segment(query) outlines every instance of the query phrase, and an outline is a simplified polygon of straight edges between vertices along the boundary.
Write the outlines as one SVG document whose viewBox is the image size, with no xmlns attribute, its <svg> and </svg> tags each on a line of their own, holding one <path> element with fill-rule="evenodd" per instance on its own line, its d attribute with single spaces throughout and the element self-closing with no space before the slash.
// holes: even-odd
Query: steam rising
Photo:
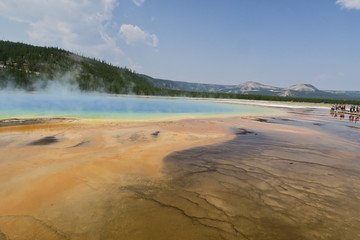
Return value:
<svg viewBox="0 0 360 240">
<path fill-rule="evenodd" d="M 51 94 L 60 94 L 64 95 L 69 94 L 80 94 L 80 91 L 79 86 L 75 80 L 73 79 L 76 79 L 77 72 L 68 72 L 61 76 L 62 77 L 57 77 L 53 80 L 44 81 L 42 82 L 38 81 L 35 85 L 34 87 L 36 92 L 46 93 Z"/>
<path fill-rule="evenodd" d="M 47 77 L 39 77 L 32 81 L 31 84 L 32 91 L 29 92 L 55 94 L 80 94 L 81 92 L 78 84 L 76 80 L 81 72 L 80 69 L 76 69 L 63 73 L 56 73 L 52 79 L 50 79 Z M 7 93 L 14 93 L 27 92 L 21 87 L 17 87 L 14 79 L 10 77 L 5 78 L 7 79 L 2 79 L 3 84 L 0 87 L 0 94 Z"/>
<path fill-rule="evenodd" d="M 110 95 L 99 92 L 82 92 L 76 80 L 80 71 L 72 71 L 55 78 L 52 80 L 38 80 L 33 85 L 34 91 L 18 90 L 10 80 L 4 89 L 0 90 L 0 119 L 6 118 L 33 117 L 60 117 L 101 118 L 142 119 L 155 119 L 187 115 L 226 114 L 255 111 L 251 107 L 247 107 L 235 105 L 218 104 L 207 101 L 200 101 L 165 99 L 143 97 Z"/>
<path fill-rule="evenodd" d="M 253 108 L 244 106 L 219 104 L 208 101 L 196 101 L 181 99 L 171 99 L 128 96 L 108 95 L 100 93 L 85 93 L 80 91 L 76 84 L 60 80 L 47 81 L 49 82 L 38 90 L 34 92 L 27 92 L 8 88 L 0 92 L 0 119 L 8 118 L 31 117 L 49 117 L 94 118 L 127 119 L 158 119 L 179 116 L 187 116 L 223 114 L 233 114 L 245 112 L 254 112 Z"/>
</svg>

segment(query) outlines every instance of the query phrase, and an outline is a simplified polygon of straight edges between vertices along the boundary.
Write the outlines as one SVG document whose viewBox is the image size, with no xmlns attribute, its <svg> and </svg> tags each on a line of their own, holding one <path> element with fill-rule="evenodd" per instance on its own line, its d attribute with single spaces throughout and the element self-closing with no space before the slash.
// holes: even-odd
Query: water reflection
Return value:
<svg viewBox="0 0 360 240">
<path fill-rule="evenodd" d="M 356 124 L 359 122 L 360 118 L 360 116 L 354 115 L 349 114 L 348 118 L 349 122 L 352 122 Z M 335 118 L 337 118 L 339 115 L 339 119 L 341 120 L 344 120 L 345 118 L 345 114 L 343 113 L 337 114 L 339 113 L 330 112 L 330 115 Z"/>
<path fill-rule="evenodd" d="M 349 117 L 349 121 L 356 123 L 355 124 L 359 121 L 360 117 L 356 116 L 357 117 L 350 115 Z"/>
<path fill-rule="evenodd" d="M 345 114 L 341 113 L 336 113 L 338 112 L 333 113 L 335 112 L 330 112 L 330 115 L 334 117 L 335 118 L 337 118 L 339 114 L 339 119 L 342 120 L 345 118 Z"/>
</svg>

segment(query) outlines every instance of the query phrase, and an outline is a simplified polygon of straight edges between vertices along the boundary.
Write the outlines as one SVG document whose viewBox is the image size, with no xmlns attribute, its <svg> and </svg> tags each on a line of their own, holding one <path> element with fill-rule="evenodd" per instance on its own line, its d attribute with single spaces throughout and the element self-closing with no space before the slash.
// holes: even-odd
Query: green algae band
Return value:
<svg viewBox="0 0 360 240">
<path fill-rule="evenodd" d="M 98 95 L 68 95 L 64 94 L 60 95 L 52 94 L 35 94 L 13 93 L 2 93 L 0 96 L 0 118 L 14 117 L 39 116 L 94 118 L 131 119 L 158 119 L 181 116 L 181 117 L 192 116 L 198 116 L 221 115 L 228 114 L 232 115 L 243 114 L 259 114 L 270 113 L 269 109 L 247 106 L 236 104 L 227 104 L 215 103 L 210 101 L 185 99 L 179 98 L 174 99 L 166 98 L 159 98 Z"/>
</svg>

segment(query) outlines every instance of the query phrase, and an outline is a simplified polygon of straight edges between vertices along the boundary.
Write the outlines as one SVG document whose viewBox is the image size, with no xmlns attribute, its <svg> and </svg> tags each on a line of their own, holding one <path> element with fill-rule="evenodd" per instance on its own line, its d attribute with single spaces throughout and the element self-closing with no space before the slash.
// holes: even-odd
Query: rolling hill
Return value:
<svg viewBox="0 0 360 240">
<path fill-rule="evenodd" d="M 208 84 L 194 83 L 175 81 L 153 78 L 149 76 L 137 73 L 127 68 L 118 67 L 96 59 L 81 56 L 62 49 L 51 47 L 40 47 L 22 43 L 18 43 L 7 41 L 0 41 L 0 89 L 11 87 L 28 91 L 32 91 L 46 88 L 49 83 L 57 81 L 64 85 L 69 84 L 74 86 L 81 91 L 98 91 L 107 93 L 124 94 L 202 97 L 259 99 L 287 101 L 291 100 L 302 101 L 308 99 L 360 100 L 360 95 L 355 91 L 348 94 L 346 91 L 322 91 L 309 84 L 301 84 L 283 88 L 269 86 L 259 83 L 250 81 L 235 85 Z"/>
<path fill-rule="evenodd" d="M 308 84 L 300 84 L 291 86 L 287 88 L 282 88 L 271 86 L 265 85 L 257 82 L 249 81 L 242 83 L 238 85 L 226 85 L 210 84 L 192 83 L 179 81 L 175 81 L 160 79 L 153 78 L 145 75 L 140 75 L 145 79 L 152 85 L 161 88 L 176 90 L 217 93 L 238 94 L 260 95 L 269 96 L 296 97 L 294 98 L 311 98 L 348 100 L 353 99 L 360 99 L 360 94 L 356 95 L 348 93 L 345 91 L 334 92 L 328 91 L 324 91 L 320 90 L 312 85 Z"/>
</svg>

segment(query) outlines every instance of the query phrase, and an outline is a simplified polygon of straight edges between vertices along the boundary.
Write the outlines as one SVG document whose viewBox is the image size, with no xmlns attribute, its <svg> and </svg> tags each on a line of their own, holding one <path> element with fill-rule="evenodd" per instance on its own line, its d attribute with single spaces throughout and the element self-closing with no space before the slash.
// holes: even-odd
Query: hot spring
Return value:
<svg viewBox="0 0 360 240">
<path fill-rule="evenodd" d="M 27 93 L 2 92 L 0 96 L 0 118 L 27 117 L 68 117 L 83 118 L 106 119 L 125 119 L 129 120 L 140 119 L 155 119 L 178 118 L 225 115 L 241 115 L 245 114 L 249 115 L 266 114 L 273 112 L 271 109 L 235 104 L 230 104 L 220 103 L 209 100 L 197 100 L 185 98 L 166 98 L 146 97 L 124 96 L 95 95 L 83 94 L 74 95 L 72 94 L 58 94 L 54 93 L 50 94 L 40 93 L 33 94 Z"/>
</svg>

